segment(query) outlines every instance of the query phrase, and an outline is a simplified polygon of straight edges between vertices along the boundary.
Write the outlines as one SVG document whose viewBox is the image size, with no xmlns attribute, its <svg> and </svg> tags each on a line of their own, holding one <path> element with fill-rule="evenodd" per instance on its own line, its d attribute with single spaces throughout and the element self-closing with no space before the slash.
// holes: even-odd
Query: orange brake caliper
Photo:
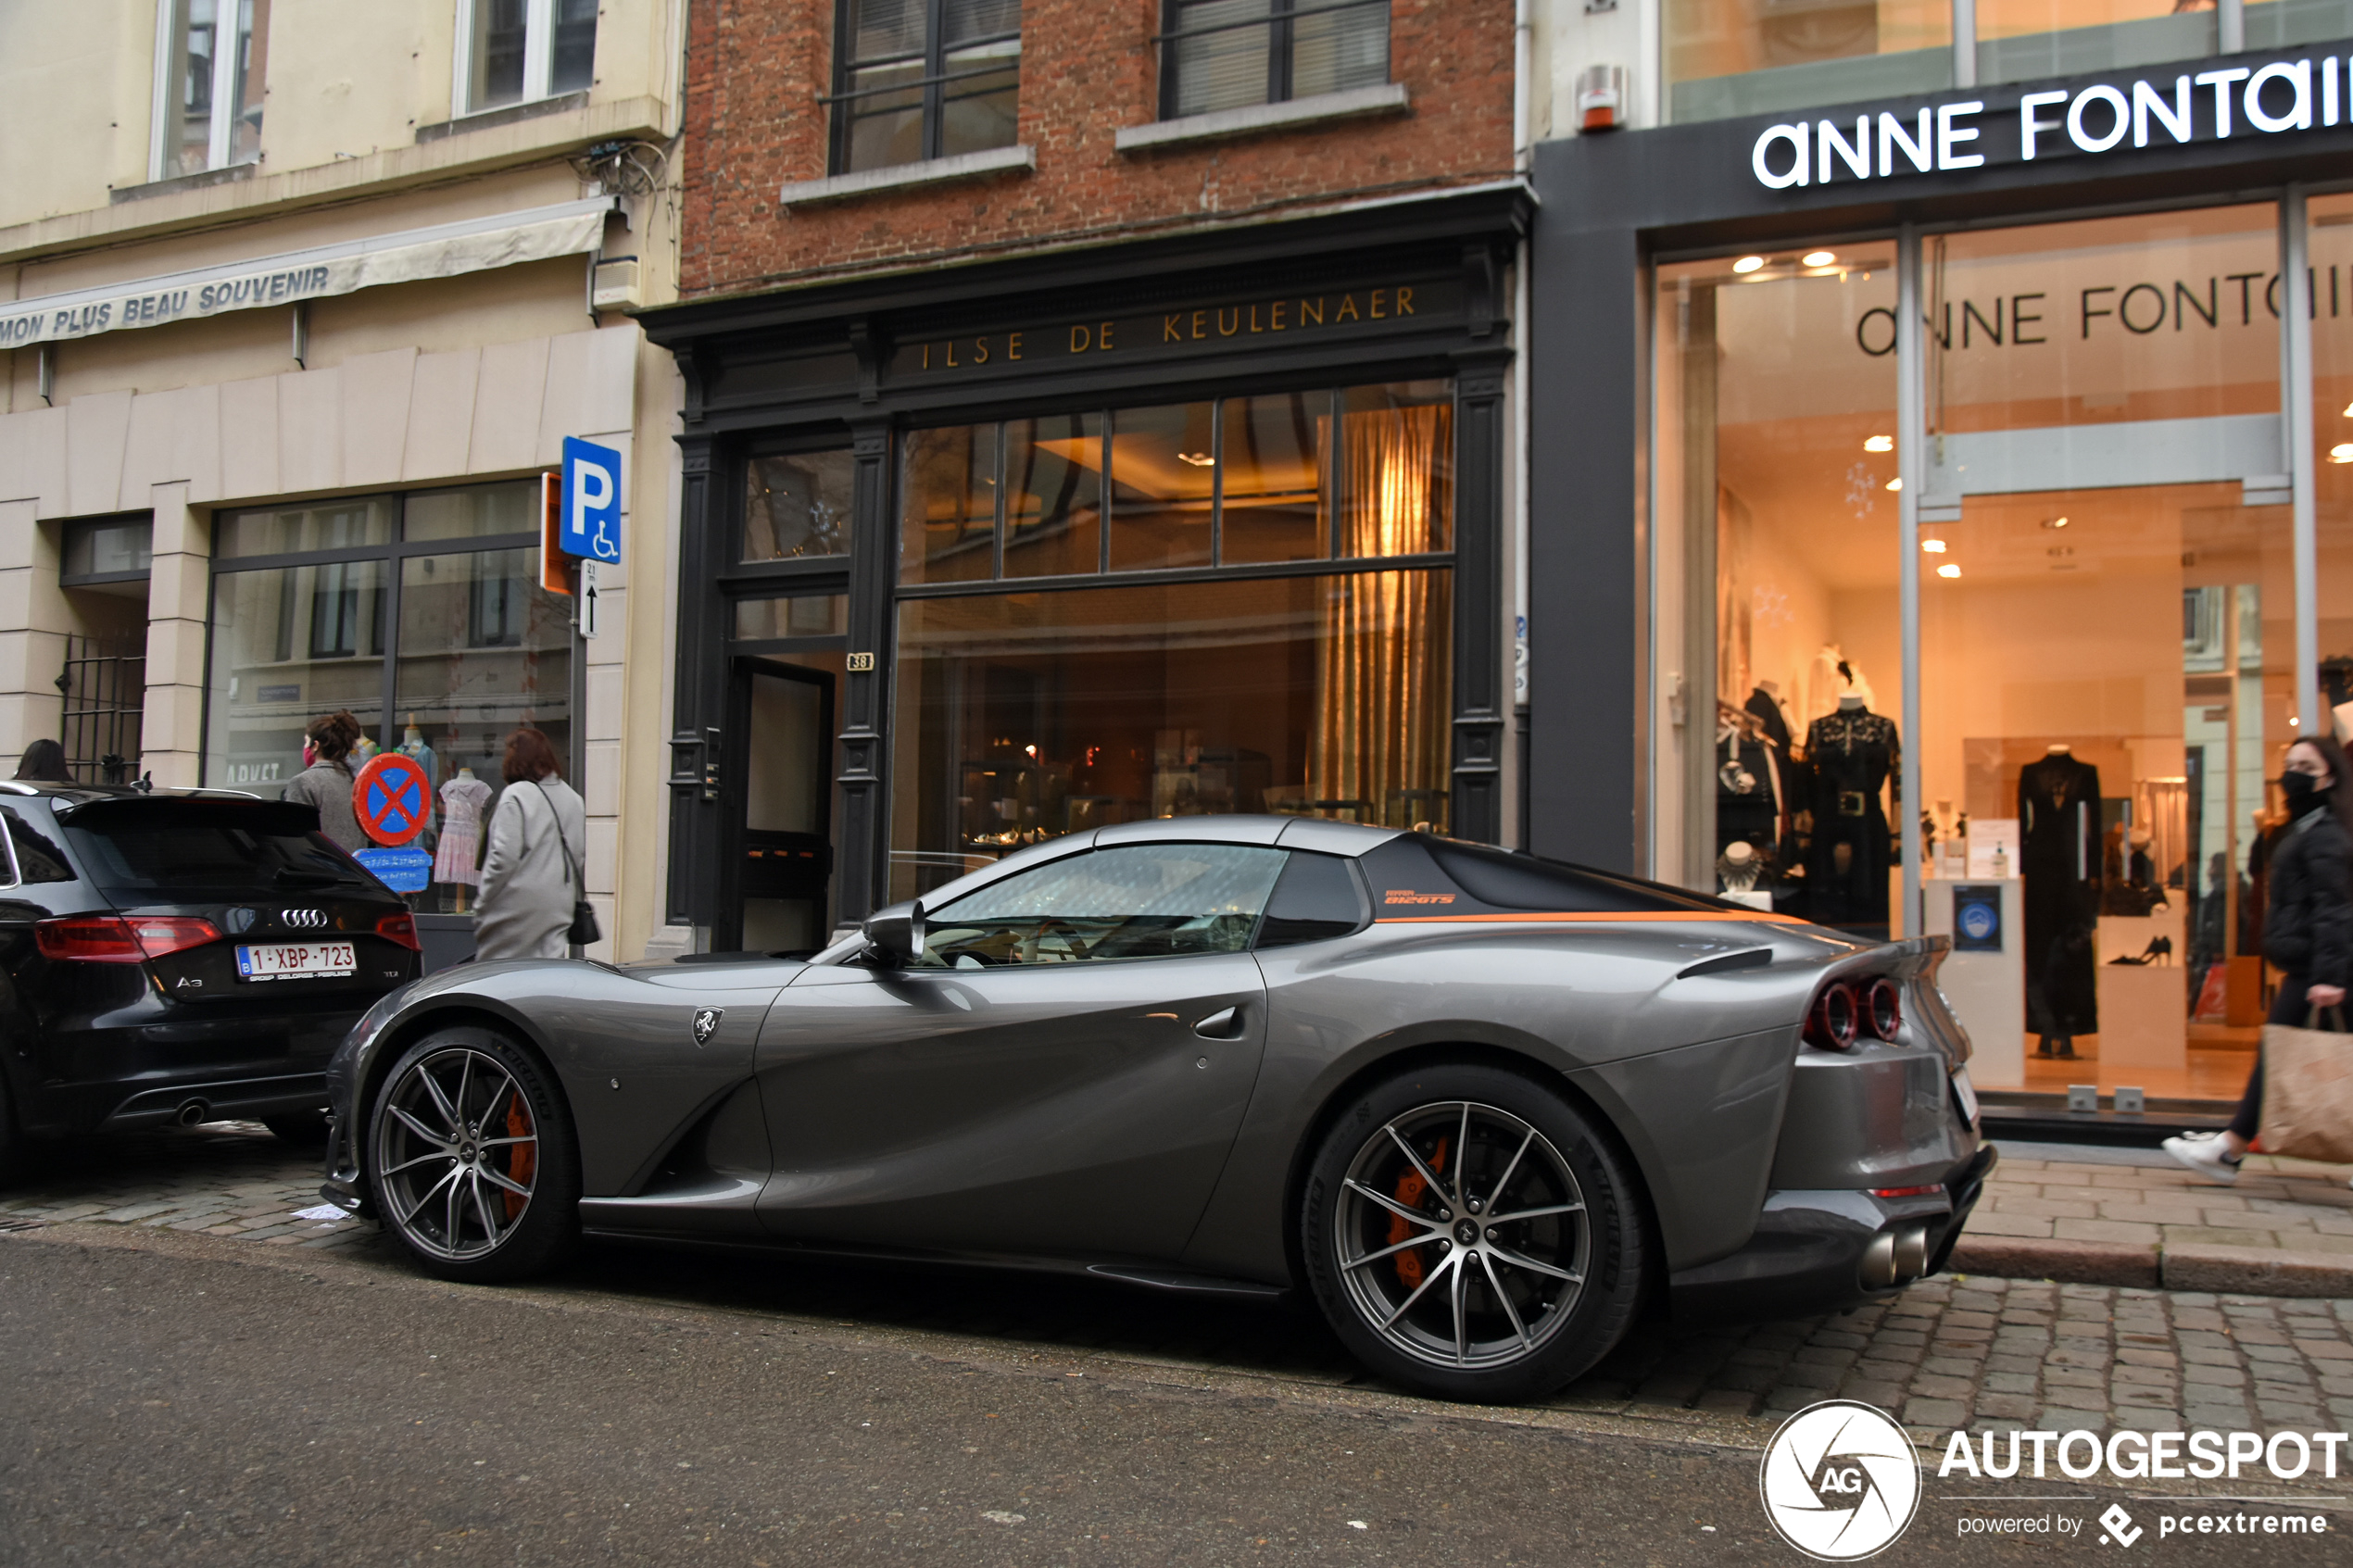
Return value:
<svg viewBox="0 0 2353 1568">
<path fill-rule="evenodd" d="M 530 1186 L 535 1171 L 535 1143 L 510 1145 L 510 1178 L 521 1185 Z M 531 1136 L 532 1127 L 519 1092 L 511 1095 L 506 1123 L 509 1135 L 516 1137 Z M 509 1220 L 512 1220 L 520 1214 L 527 1200 L 523 1196 L 510 1192 L 503 1194 Z"/>
<path fill-rule="evenodd" d="M 1428 1185 L 1417 1170 L 1410 1167 L 1400 1178 L 1395 1192 L 1396 1200 L 1409 1208 L 1416 1207 Z M 1420 1287 L 1423 1278 L 1423 1264 L 1416 1248 L 1396 1254 L 1396 1271 L 1403 1284 L 1410 1290 Z M 1387 1240 L 1391 1245 L 1403 1241 L 1413 1233 L 1409 1224 L 1403 1217 L 1392 1216 Z M 1447 1152 L 1447 1141 L 1441 1135 L 1429 1164 L 1433 1173 L 1443 1174 Z"/>
</svg>

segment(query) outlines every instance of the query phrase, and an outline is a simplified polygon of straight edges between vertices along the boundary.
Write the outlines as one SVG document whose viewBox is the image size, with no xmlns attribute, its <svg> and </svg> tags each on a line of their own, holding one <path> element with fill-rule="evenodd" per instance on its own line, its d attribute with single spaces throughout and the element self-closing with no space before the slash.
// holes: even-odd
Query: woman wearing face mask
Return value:
<svg viewBox="0 0 2353 1568">
<path fill-rule="evenodd" d="M 2280 784 L 2290 822 L 2282 834 L 2270 866 L 2269 898 L 2262 936 L 2263 958 L 2285 973 L 2268 1022 L 2302 1027 L 2315 1010 L 2343 1007 L 2353 981 L 2353 765 L 2335 740 L 2323 736 L 2296 741 L 2289 748 Z M 2265 1072 L 2259 1056 L 2240 1106 L 2228 1129 L 2221 1134 L 2187 1134 L 2165 1140 L 2163 1147 L 2177 1161 L 2226 1184 L 2235 1181 L 2240 1161 L 2259 1130 Z"/>
<path fill-rule="evenodd" d="M 313 805 L 320 812 L 321 832 L 347 851 L 367 847 L 369 841 L 359 825 L 352 798 L 355 774 L 350 757 L 362 734 L 359 720 L 346 709 L 312 719 L 303 731 L 305 771 L 287 783 L 282 798 Z"/>
</svg>

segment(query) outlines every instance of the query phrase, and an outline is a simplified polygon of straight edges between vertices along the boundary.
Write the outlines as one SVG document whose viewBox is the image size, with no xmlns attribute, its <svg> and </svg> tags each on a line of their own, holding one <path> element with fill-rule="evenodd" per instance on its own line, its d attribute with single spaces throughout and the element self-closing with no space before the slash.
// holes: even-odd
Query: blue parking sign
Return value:
<svg viewBox="0 0 2353 1568">
<path fill-rule="evenodd" d="M 564 553 L 605 562 L 621 560 L 621 457 L 616 451 L 569 436 L 563 442 L 560 522 L 558 543 Z"/>
</svg>

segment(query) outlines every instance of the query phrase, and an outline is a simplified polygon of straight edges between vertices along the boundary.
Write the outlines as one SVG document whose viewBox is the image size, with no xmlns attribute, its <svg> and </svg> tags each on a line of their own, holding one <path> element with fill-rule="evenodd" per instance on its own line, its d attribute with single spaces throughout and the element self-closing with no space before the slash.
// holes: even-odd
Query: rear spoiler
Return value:
<svg viewBox="0 0 2353 1568">
<path fill-rule="evenodd" d="M 238 825 L 271 835 L 298 835 L 320 831 L 319 810 L 308 803 L 269 800 L 233 791 L 194 791 L 167 795 L 129 796 L 58 800 L 52 809 L 58 821 L 89 829 L 120 826 Z"/>
</svg>

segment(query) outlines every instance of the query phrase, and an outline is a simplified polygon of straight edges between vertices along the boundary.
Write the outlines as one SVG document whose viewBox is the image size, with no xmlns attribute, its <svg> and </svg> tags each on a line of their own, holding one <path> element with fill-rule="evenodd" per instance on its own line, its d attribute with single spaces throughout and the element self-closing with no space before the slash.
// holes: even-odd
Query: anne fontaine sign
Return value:
<svg viewBox="0 0 2353 1568">
<path fill-rule="evenodd" d="M 1752 146 L 1751 168 L 1759 184 L 1773 190 L 1938 173 L 2044 159 L 2294 133 L 2353 123 L 2353 58 L 2329 55 L 2241 64 L 2208 62 L 2209 69 L 2093 82 L 2070 88 L 1996 91 L 1986 97 L 1773 124 L 1761 131 Z"/>
</svg>

